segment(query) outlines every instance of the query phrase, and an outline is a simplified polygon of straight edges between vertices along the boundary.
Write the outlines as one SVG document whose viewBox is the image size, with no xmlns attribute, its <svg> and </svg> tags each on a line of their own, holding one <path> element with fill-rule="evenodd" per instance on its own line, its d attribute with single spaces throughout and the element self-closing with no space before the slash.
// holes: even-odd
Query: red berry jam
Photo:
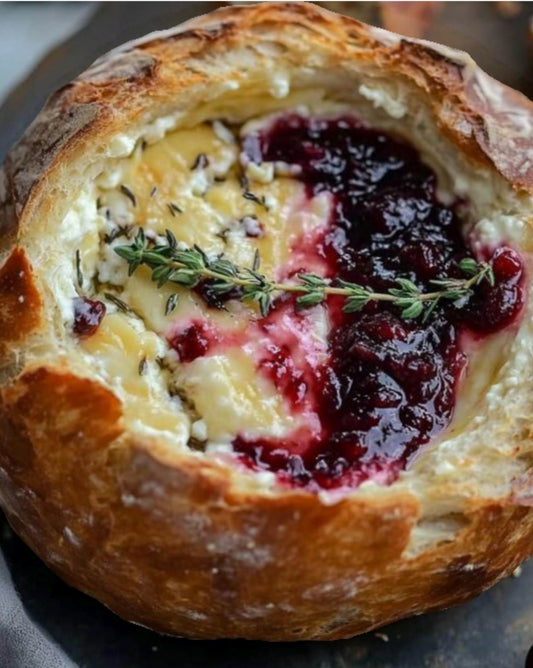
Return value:
<svg viewBox="0 0 533 668">
<path fill-rule="evenodd" d="M 282 440 L 237 438 L 233 446 L 251 466 L 277 471 L 281 477 L 300 485 L 326 488 L 358 484 L 368 478 L 391 483 L 421 446 L 444 430 L 452 418 L 458 382 L 467 362 L 460 343 L 461 332 L 470 331 L 484 337 L 515 322 L 524 303 L 522 258 L 509 247 L 497 248 L 492 257 L 496 285 L 483 282 L 466 305 L 441 302 L 427 323 L 402 320 L 396 307 L 373 301 L 361 312 L 345 315 L 333 298 L 327 304 L 332 327 L 329 336 L 329 361 L 315 368 L 297 361 L 298 342 L 274 343 L 271 352 L 259 362 L 259 369 L 268 375 L 295 410 L 307 401 L 319 417 L 320 430 Z M 334 194 L 333 216 L 328 229 L 313 251 L 328 265 L 325 274 L 362 284 L 380 292 L 393 288 L 396 277 L 408 277 L 423 291 L 432 289 L 431 279 L 462 276 L 457 267 L 459 260 L 473 256 L 463 237 L 457 213 L 437 201 L 435 175 L 421 160 L 414 149 L 381 132 L 364 127 L 350 118 L 323 120 L 292 115 L 279 118 L 269 130 L 246 137 L 244 149 L 253 162 L 281 160 L 300 167 L 309 198 L 324 191 Z M 284 300 L 279 300 L 275 308 L 283 309 Z"/>
<path fill-rule="evenodd" d="M 106 305 L 100 301 L 77 297 L 73 300 L 74 308 L 74 319 L 73 330 L 76 335 L 82 337 L 86 337 L 94 334 L 97 330 L 106 313 Z"/>
<path fill-rule="evenodd" d="M 203 280 L 193 289 L 203 300 L 209 307 L 219 309 L 224 309 L 227 302 L 232 299 L 238 299 L 242 296 L 242 291 L 240 288 L 236 287 L 229 291 L 224 293 L 217 292 L 213 287 L 213 280 Z"/>
<path fill-rule="evenodd" d="M 257 369 L 271 380 L 304 425 L 285 438 L 251 438 L 241 433 L 234 441 L 234 448 L 248 466 L 276 471 L 280 480 L 313 489 L 355 486 L 369 478 L 384 484 L 392 482 L 422 447 L 447 427 L 453 416 L 457 387 L 468 363 L 460 342 L 468 331 L 480 339 L 517 322 L 524 303 L 523 264 L 519 254 L 507 247 L 486 250 L 485 260 L 492 260 L 495 278 L 494 286 L 485 280 L 467 302 L 440 301 L 426 322 L 403 320 L 398 308 L 386 302 L 370 302 L 360 313 L 344 314 L 340 299 L 329 297 L 326 306 L 330 327 L 326 350 L 316 350 L 308 345 L 309 312 L 298 312 L 291 297 L 279 297 L 269 315 L 249 329 L 250 340 L 261 341 Z M 309 198 L 327 191 L 333 199 L 332 215 L 326 230 L 314 239 L 299 239 L 292 252 L 303 270 L 316 271 L 318 261 L 324 276 L 342 278 L 384 293 L 395 286 L 397 277 L 409 278 L 424 292 L 435 291 L 432 280 L 454 277 L 465 278 L 457 263 L 474 256 L 461 231 L 461 223 L 454 209 L 441 204 L 436 198 L 436 177 L 411 147 L 379 131 L 366 128 L 350 117 L 329 120 L 291 115 L 280 117 L 268 130 L 246 137 L 243 148 L 252 161 L 285 161 L 298 167 Z M 293 261 L 284 276 L 295 273 Z M 194 334 L 191 345 L 196 351 L 199 347 Z"/>
<path fill-rule="evenodd" d="M 199 320 L 195 320 L 182 328 L 178 328 L 173 334 L 169 341 L 170 346 L 177 352 L 181 362 L 190 362 L 205 355 L 213 344 L 218 341 L 218 335 L 209 327 L 208 323 Z"/>
</svg>

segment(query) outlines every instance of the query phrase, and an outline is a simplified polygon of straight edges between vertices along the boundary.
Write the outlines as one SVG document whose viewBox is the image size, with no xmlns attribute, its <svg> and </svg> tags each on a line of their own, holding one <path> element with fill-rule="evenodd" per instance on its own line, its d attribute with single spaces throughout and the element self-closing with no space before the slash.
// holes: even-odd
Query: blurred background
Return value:
<svg viewBox="0 0 533 668">
<path fill-rule="evenodd" d="M 5 560 L 27 616 L 79 666 L 86 668 L 190 668 L 493 668 L 524 668 L 528 651 L 533 642 L 533 600 L 527 593 L 533 590 L 533 563 L 526 564 L 519 578 L 509 578 L 475 600 L 457 608 L 401 621 L 376 633 L 336 643 L 299 643 L 293 644 L 226 642 L 201 643 L 160 636 L 123 622 L 93 600 L 73 590 L 57 579 L 11 531 L 0 514 L 0 561 Z M 228 2 L 0 2 L 0 161 L 38 112 L 49 94 L 78 74 L 104 52 L 125 41 L 159 29 L 167 28 Z M 406 35 L 428 39 L 466 50 L 491 75 L 533 98 L 533 2 L 320 2 L 328 8 Z M 5 668 L 1 658 L 6 636 L 0 625 L 0 668 Z M 8 630 L 20 644 L 20 629 L 12 624 Z M 24 663 L 24 668 L 43 668 L 38 656 L 33 663 Z M 533 649 L 525 666 L 533 668 Z"/>
</svg>

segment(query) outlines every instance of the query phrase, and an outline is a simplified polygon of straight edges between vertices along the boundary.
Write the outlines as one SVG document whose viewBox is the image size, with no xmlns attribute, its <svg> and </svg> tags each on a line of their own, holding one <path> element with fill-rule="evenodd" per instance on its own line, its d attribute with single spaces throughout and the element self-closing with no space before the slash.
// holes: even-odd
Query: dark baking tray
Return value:
<svg viewBox="0 0 533 668">
<path fill-rule="evenodd" d="M 70 588 L 52 574 L 10 530 L 0 512 L 0 546 L 18 592 L 31 619 L 48 633 L 81 668 L 157 668 L 178 666 L 184 668 L 435 668 L 523 668 L 533 637 L 533 576 L 533 563 L 525 565 L 520 578 L 509 578 L 470 603 L 457 608 L 399 622 L 384 629 L 352 640 L 326 643 L 304 642 L 293 644 L 228 641 L 199 642 L 164 637 L 122 621 L 94 600 Z M 87 26 L 48 55 L 22 84 L 12 92 L 0 109 L 0 160 L 36 114 L 50 92 L 69 80 L 107 49 L 152 30 L 168 27 L 213 8 L 213 3 L 107 3 L 99 7 Z M 524 27 L 533 4 L 514 19 L 502 19 L 490 3 L 460 3 L 448 2 L 427 37 L 470 51 L 481 65 L 493 75 L 533 96 L 533 56 L 530 52 Z M 37 664 L 29 666 L 10 666 L 5 668 L 41 668 Z M 368 11 L 368 3 L 360 3 L 361 12 Z"/>
</svg>

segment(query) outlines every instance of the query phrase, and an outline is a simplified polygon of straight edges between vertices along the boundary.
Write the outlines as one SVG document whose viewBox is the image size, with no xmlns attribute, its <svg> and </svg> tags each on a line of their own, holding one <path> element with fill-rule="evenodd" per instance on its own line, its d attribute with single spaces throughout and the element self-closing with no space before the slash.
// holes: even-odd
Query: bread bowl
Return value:
<svg viewBox="0 0 533 668">
<path fill-rule="evenodd" d="M 529 501 L 531 326 L 528 280 L 531 168 L 531 104 L 486 76 L 462 53 L 393 35 L 300 3 L 228 8 L 111 53 L 53 98 L 7 159 L 0 178 L 3 267 L 0 273 L 2 362 L 2 424 L 0 442 L 0 501 L 14 529 L 66 581 L 94 596 L 123 617 L 157 630 L 195 638 L 240 637 L 274 640 L 347 638 L 405 616 L 464 602 L 509 573 L 530 554 L 532 520 Z M 267 151 L 262 138 L 287 140 L 287 124 L 293 132 L 367 137 L 365 147 L 386 144 L 385 158 L 398 155 L 422 177 L 444 216 L 462 221 L 462 249 L 479 255 L 503 245 L 517 255 L 520 271 L 510 321 L 491 335 L 465 336 L 457 352 L 466 356 L 451 381 L 455 394 L 430 437 L 399 468 L 378 466 L 362 475 L 359 456 L 339 473 L 298 468 L 263 457 L 258 442 L 285 437 L 316 419 L 308 405 L 298 406 L 283 382 L 274 382 L 272 358 L 258 358 L 245 335 L 228 347 L 226 333 L 257 332 L 258 311 L 235 300 L 217 311 L 201 293 L 167 285 L 157 289 L 145 267 L 126 277 L 128 267 L 112 248 L 133 241 L 137 223 L 159 237 L 169 227 L 180 240 L 250 267 L 256 247 L 261 247 L 262 269 L 268 276 L 303 269 L 327 275 L 327 268 L 312 254 L 333 214 L 327 187 L 310 194 L 298 159 L 251 161 L 252 146 Z M 224 333 L 224 345 L 198 355 L 183 348 L 195 340 L 189 328 L 197 319 Z M 299 315 L 306 326 L 295 331 L 307 356 L 309 339 L 324 344 L 324 304 Z M 80 296 L 105 306 L 88 306 L 94 331 L 80 327 Z M 417 261 L 416 252 L 401 265 L 403 277 Z M 311 349 L 321 367 L 329 349 Z M 244 169 L 251 188 L 242 191 L 239 177 Z M 437 175 L 439 205 L 434 198 L 431 171 Z M 390 329 L 423 327 L 394 321 Z M 345 357 L 363 355 L 350 344 Z M 308 393 L 315 400 L 326 382 Z M 308 444 L 305 433 L 291 447 Z M 286 331 L 278 321 L 270 332 Z M 427 168 L 405 143 L 414 146 Z"/>
</svg>

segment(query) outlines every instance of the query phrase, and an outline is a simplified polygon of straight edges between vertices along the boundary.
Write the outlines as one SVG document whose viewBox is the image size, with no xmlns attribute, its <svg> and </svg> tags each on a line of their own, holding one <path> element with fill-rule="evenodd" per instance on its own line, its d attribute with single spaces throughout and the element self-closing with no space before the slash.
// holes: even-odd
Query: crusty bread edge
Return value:
<svg viewBox="0 0 533 668">
<path fill-rule="evenodd" d="M 434 545 L 412 559 L 405 552 L 420 512 L 416 498 L 393 490 L 377 499 L 351 496 L 332 506 L 306 492 L 287 492 L 272 496 L 234 489 L 221 470 L 198 458 L 170 461 L 156 443 L 137 441 L 123 429 L 119 399 L 107 388 L 58 364 L 28 369 L 2 389 L 0 433 L 0 502 L 17 533 L 64 579 L 97 598 L 122 616 L 160 631 L 201 638 L 240 637 L 274 640 L 341 638 L 355 635 L 402 617 L 463 602 L 510 573 L 533 549 L 533 513 L 523 499 L 471 500 L 458 520 L 453 540 Z M 515 125 L 516 114 L 533 118 L 533 105 L 520 95 L 490 80 L 493 95 L 481 99 L 474 83 L 488 80 L 465 55 L 415 40 L 398 40 L 395 36 L 303 3 L 273 4 L 225 8 L 175 29 L 132 44 L 105 57 L 75 82 L 58 91 L 7 158 L 0 179 L 0 229 L 9 258 L 0 277 L 0 297 L 13 288 L 29 298 L 4 300 L 5 317 L 22 326 L 0 331 L 1 350 L 31 334 L 38 327 L 42 301 L 25 252 L 10 245 L 15 235 L 24 247 L 25 228 L 54 174 L 88 143 L 109 136 L 143 112 L 141 93 L 155 93 L 175 77 L 174 95 L 189 85 L 190 77 L 177 77 L 189 58 L 200 58 L 205 49 L 229 47 L 262 26 L 296 27 L 345 58 L 356 45 L 370 47 L 382 66 L 410 79 L 430 98 L 437 123 L 467 158 L 499 173 L 517 192 L 533 190 L 533 165 L 525 166 L 515 157 L 527 140 Z"/>
</svg>

